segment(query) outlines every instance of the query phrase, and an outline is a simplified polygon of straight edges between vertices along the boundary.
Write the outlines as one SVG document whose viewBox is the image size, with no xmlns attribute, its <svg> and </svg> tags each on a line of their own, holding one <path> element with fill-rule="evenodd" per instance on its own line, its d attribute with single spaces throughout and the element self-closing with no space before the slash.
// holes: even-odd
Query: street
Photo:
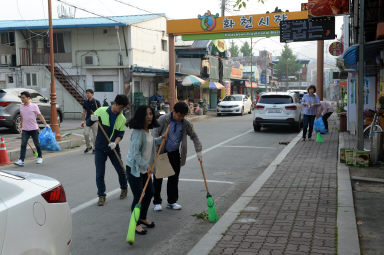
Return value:
<svg viewBox="0 0 384 255">
<path fill-rule="evenodd" d="M 193 144 L 189 139 L 188 148 L 188 156 L 186 166 L 182 167 L 179 186 L 179 202 L 183 207 L 181 211 L 172 211 L 166 208 L 166 183 L 163 184 L 163 211 L 154 214 L 152 204 L 147 217 L 156 223 L 155 229 L 149 229 L 146 236 L 136 235 L 136 240 L 134 246 L 129 246 L 125 241 L 130 215 L 132 196 L 129 189 L 128 200 L 119 200 L 118 196 L 120 192 L 116 173 L 108 161 L 106 174 L 107 198 L 105 207 L 96 207 L 95 167 L 92 154 L 83 154 L 84 147 L 77 148 L 71 151 L 67 151 L 46 155 L 44 164 L 40 166 L 35 164 L 31 161 L 26 161 L 25 168 L 9 167 L 14 169 L 46 175 L 58 179 L 64 186 L 72 212 L 73 221 L 72 254 L 135 254 L 186 254 L 200 238 L 208 231 L 212 224 L 192 216 L 206 211 L 206 194 L 199 164 L 196 158 Z M 210 190 L 215 202 L 217 211 L 220 217 L 227 210 L 240 195 L 257 177 L 285 146 L 278 142 L 287 142 L 298 134 L 287 128 L 264 129 L 256 134 L 252 127 L 252 114 L 244 116 L 233 116 L 213 117 L 194 123 L 194 127 L 203 145 L 203 162 Z M 127 131 L 122 142 L 122 156 L 124 162 L 128 150 L 130 131 Z"/>
</svg>

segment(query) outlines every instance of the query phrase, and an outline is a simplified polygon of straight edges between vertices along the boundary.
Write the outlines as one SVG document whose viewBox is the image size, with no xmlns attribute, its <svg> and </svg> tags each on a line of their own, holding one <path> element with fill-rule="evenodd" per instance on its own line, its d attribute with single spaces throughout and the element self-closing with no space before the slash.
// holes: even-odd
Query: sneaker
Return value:
<svg viewBox="0 0 384 255">
<path fill-rule="evenodd" d="M 24 166 L 24 162 L 20 159 L 18 161 L 14 162 L 14 164 L 19 166 L 22 167 Z"/>
<path fill-rule="evenodd" d="M 93 148 L 91 147 L 87 148 L 84 150 L 84 153 L 90 152 L 89 151 Z"/>
<path fill-rule="evenodd" d="M 302 142 L 305 142 L 306 140 L 306 138 L 302 138 Z"/>
<path fill-rule="evenodd" d="M 154 209 L 152 210 L 157 211 L 162 211 L 162 207 L 161 204 L 155 204 L 154 207 Z"/>
<path fill-rule="evenodd" d="M 43 163 L 43 159 L 41 158 L 37 158 L 36 163 L 37 164 L 42 164 Z"/>
<path fill-rule="evenodd" d="M 124 199 L 127 198 L 127 193 L 128 193 L 127 189 L 121 189 L 120 199 Z"/>
<path fill-rule="evenodd" d="M 167 208 L 175 210 L 181 210 L 182 206 L 176 203 L 170 204 L 168 202 L 167 207 Z"/>
<path fill-rule="evenodd" d="M 92 152 L 92 154 L 95 154 L 95 149 L 93 149 Z"/>
<path fill-rule="evenodd" d="M 97 205 L 100 206 L 104 206 L 106 197 L 104 196 L 99 196 L 99 199 Z"/>
</svg>

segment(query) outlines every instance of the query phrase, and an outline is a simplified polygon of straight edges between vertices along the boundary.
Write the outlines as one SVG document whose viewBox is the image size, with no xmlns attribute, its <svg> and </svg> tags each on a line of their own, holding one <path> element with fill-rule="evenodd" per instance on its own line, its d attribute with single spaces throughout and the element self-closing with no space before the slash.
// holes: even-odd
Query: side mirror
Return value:
<svg viewBox="0 0 384 255">
<path fill-rule="evenodd" d="M 45 98 L 41 98 L 39 101 L 43 103 L 45 103 L 49 102 L 49 99 Z"/>
</svg>

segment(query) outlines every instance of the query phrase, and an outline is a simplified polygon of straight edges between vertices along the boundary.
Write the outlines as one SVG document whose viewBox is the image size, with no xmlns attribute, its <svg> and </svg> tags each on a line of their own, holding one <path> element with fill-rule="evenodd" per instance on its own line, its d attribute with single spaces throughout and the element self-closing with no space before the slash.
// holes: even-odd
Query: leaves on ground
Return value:
<svg viewBox="0 0 384 255">
<path fill-rule="evenodd" d="M 204 212 L 200 212 L 202 213 L 195 214 L 191 216 L 198 218 L 196 219 L 201 219 L 205 221 L 208 221 L 208 213 Z"/>
</svg>

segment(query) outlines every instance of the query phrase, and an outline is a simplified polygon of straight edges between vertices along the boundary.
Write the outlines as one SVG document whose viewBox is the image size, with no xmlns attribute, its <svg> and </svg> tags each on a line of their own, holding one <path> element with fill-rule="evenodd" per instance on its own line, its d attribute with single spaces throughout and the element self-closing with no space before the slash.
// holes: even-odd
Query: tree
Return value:
<svg viewBox="0 0 384 255">
<path fill-rule="evenodd" d="M 280 82 L 284 76 L 285 78 L 287 71 L 287 67 L 288 69 L 288 76 L 296 76 L 302 66 L 303 65 L 296 61 L 296 57 L 293 53 L 291 48 L 286 44 L 285 45 L 281 53 L 281 56 L 279 57 L 279 61 L 276 65 L 276 76 L 279 78 Z"/>
<path fill-rule="evenodd" d="M 251 51 L 250 46 L 246 40 L 241 47 L 240 50 L 242 52 L 243 56 L 249 56 L 251 55 Z"/>
<path fill-rule="evenodd" d="M 230 44 L 229 51 L 231 55 L 231 57 L 238 57 L 239 53 L 239 47 L 235 44 L 233 40 L 232 40 Z"/>
<path fill-rule="evenodd" d="M 236 4 L 235 2 L 234 8 L 237 8 L 239 10 L 242 8 L 246 8 L 246 5 L 249 0 L 236 0 Z M 258 0 L 258 2 L 259 2 L 263 4 L 264 4 L 264 0 Z"/>
</svg>

